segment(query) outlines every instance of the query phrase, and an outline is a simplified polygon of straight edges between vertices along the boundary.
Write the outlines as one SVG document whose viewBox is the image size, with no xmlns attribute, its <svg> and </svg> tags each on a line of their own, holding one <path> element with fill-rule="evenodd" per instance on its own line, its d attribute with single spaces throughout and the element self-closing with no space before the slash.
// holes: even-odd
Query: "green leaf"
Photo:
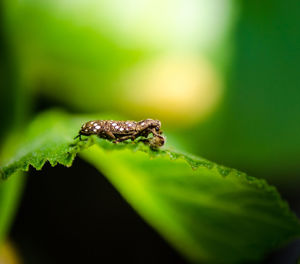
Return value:
<svg viewBox="0 0 300 264">
<path fill-rule="evenodd" d="M 24 136 L 23 143 L 13 158 L 3 163 L 5 164 L 0 170 L 1 179 L 5 179 L 17 171 L 28 171 L 30 165 L 34 167 L 35 169 L 40 170 L 47 160 L 53 167 L 58 163 L 70 167 L 76 155 L 81 148 L 89 144 L 89 142 L 75 142 L 73 138 L 77 133 L 84 119 L 85 118 L 72 118 L 66 114 L 58 111 L 52 111 L 40 115 L 37 119 L 32 122 L 28 128 Z"/>
<path fill-rule="evenodd" d="M 16 211 L 20 196 L 23 189 L 23 185 L 24 177 L 23 173 L 17 173 L 15 176 L 5 182 L 0 184 L 0 245 L 1 245 L 7 234 L 10 227 L 12 223 L 12 220 Z"/>
<path fill-rule="evenodd" d="M 238 171 L 221 166 L 201 158 L 175 152 L 167 148 L 157 151 L 152 151 L 141 142 L 114 144 L 108 141 L 94 137 L 85 142 L 80 142 L 73 139 L 76 135 L 82 123 L 96 117 L 74 117 L 58 111 L 44 113 L 32 123 L 25 135 L 24 144 L 16 156 L 1 168 L 1 177 L 6 178 L 16 171 L 27 170 L 30 164 L 40 170 L 47 159 L 52 165 L 59 163 L 70 166 L 77 152 L 102 172 L 146 221 L 152 226 L 170 243 L 192 262 L 219 263 L 242 263 L 261 260 L 267 252 L 300 235 L 300 228 L 299 221 L 282 199 L 274 187 L 270 186 L 263 180 L 256 179 Z"/>
<path fill-rule="evenodd" d="M 235 170 L 226 168 L 198 158 L 192 158 L 186 155 L 176 155 L 172 152 L 163 151 L 151 156 L 148 152 L 138 151 L 134 152 L 130 149 L 108 151 L 99 145 L 94 146 L 82 152 L 82 156 L 107 176 L 114 185 L 135 209 L 172 244 L 194 262 L 205 261 L 205 263 L 243 263 L 247 261 L 260 260 L 264 254 L 287 239 L 299 234 L 299 224 L 297 219 L 289 210 L 287 204 L 283 202 L 275 188 L 268 185 L 265 181 L 256 179 L 248 176 Z"/>
<path fill-rule="evenodd" d="M 23 189 L 24 180 L 25 180 L 23 172 L 18 171 L 15 175 L 6 181 L 0 183 L 0 245 L 3 243 L 7 235 L 18 206 Z M 12 135 L 7 138 L 5 143 L 1 147 L 0 156 L 0 160 L 3 160 L 13 154 L 17 146 L 18 140 Z"/>
</svg>

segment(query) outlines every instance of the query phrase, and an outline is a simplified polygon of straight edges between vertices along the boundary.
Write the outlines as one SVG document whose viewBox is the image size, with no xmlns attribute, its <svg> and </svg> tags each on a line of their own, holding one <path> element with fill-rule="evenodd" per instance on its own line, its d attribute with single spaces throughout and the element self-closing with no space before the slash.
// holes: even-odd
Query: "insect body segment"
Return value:
<svg viewBox="0 0 300 264">
<path fill-rule="evenodd" d="M 140 136 L 147 137 L 151 132 L 153 135 L 153 139 L 149 140 L 142 140 L 154 148 L 162 146 L 165 142 L 165 138 L 161 135 L 162 131 L 160 130 L 161 126 L 160 120 L 146 119 L 138 122 L 134 121 L 122 121 L 104 120 L 100 120 L 90 121 L 84 124 L 81 128 L 77 137 L 81 138 L 82 135 L 88 136 L 91 135 L 96 135 L 101 138 L 104 138 L 109 140 L 113 140 L 114 144 L 128 139 L 134 140 Z"/>
</svg>

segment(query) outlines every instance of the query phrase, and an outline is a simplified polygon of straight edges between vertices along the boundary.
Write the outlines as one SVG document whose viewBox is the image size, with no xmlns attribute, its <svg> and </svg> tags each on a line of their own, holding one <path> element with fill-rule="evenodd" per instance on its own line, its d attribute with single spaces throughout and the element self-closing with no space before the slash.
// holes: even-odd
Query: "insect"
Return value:
<svg viewBox="0 0 300 264">
<path fill-rule="evenodd" d="M 78 135 L 75 139 L 79 137 L 80 141 L 82 135 L 88 136 L 91 135 L 96 135 L 101 138 L 107 139 L 113 141 L 114 143 L 118 143 L 129 139 L 133 141 L 140 136 L 147 138 L 150 133 L 152 133 L 154 138 L 141 140 L 145 143 L 150 145 L 150 147 L 155 148 L 163 146 L 165 142 L 165 139 L 163 135 L 162 137 L 161 124 L 159 120 L 147 119 L 136 122 L 135 121 L 122 121 L 104 120 L 100 120 L 90 121 L 82 125 Z"/>
</svg>

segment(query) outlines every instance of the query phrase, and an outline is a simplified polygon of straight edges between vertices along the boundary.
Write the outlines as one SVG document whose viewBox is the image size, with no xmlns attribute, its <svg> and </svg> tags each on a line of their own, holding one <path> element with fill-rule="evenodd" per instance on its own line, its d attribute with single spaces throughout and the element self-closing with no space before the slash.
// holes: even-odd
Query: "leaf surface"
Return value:
<svg viewBox="0 0 300 264">
<path fill-rule="evenodd" d="M 45 162 L 49 161 L 53 166 L 59 163 L 70 167 L 77 152 L 106 176 L 138 213 L 168 241 L 192 262 L 219 263 L 241 263 L 261 260 L 263 256 L 271 250 L 300 235 L 299 221 L 282 199 L 274 187 L 270 186 L 263 180 L 256 179 L 238 171 L 221 166 L 201 158 L 173 151 L 168 147 L 158 151 L 151 150 L 141 142 L 114 144 L 108 141 L 91 136 L 87 141 L 78 141 L 73 139 L 82 124 L 87 121 L 100 118 L 79 116 L 71 116 L 58 110 L 41 114 L 29 127 L 24 136 L 23 143 L 14 157 L 3 165 L 0 172 L 2 180 L 19 170 L 27 170 L 30 165 L 40 170 Z"/>
</svg>

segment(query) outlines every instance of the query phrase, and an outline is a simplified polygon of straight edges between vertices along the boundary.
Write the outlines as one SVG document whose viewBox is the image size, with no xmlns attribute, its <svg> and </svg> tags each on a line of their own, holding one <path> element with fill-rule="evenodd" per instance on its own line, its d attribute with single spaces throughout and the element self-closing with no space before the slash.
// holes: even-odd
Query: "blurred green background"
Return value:
<svg viewBox="0 0 300 264">
<path fill-rule="evenodd" d="M 254 176 L 266 178 L 278 187 L 295 211 L 299 214 L 300 152 L 300 50 L 299 18 L 300 2 L 296 0 L 250 1 L 216 0 L 128 0 L 124 1 L 106 0 L 101 1 L 39 0 L 3 0 L 1 4 L 0 42 L 1 62 L 0 118 L 1 124 L 0 135 L 3 140 L 13 129 L 21 129 L 37 111 L 54 106 L 62 107 L 71 112 L 99 112 L 116 113 L 130 119 L 159 118 L 167 137 L 169 147 L 180 149 L 244 171 Z"/>
</svg>

